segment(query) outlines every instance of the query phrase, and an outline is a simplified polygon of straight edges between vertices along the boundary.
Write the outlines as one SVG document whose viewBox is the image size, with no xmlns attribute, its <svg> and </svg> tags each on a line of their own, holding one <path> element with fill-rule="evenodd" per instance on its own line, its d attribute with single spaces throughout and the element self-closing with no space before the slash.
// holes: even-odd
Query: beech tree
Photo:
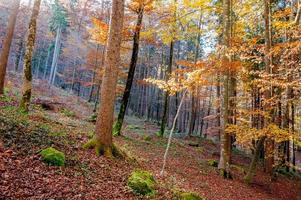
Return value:
<svg viewBox="0 0 301 200">
<path fill-rule="evenodd" d="M 128 7 L 137 14 L 137 20 L 136 25 L 134 30 L 133 41 L 132 58 L 131 56 L 130 66 L 126 83 L 126 86 L 123 95 L 121 105 L 118 116 L 116 124 L 114 125 L 114 129 L 113 131 L 114 135 L 120 135 L 124 118 L 128 103 L 133 82 L 138 58 L 140 33 L 141 32 L 143 16 L 146 9 L 146 12 L 148 8 L 153 1 L 154 0 L 147 0 L 139 1 L 141 0 L 134 1 L 130 3 L 132 4 Z"/>
<path fill-rule="evenodd" d="M 0 57 L 0 95 L 3 94 L 4 90 L 4 86 L 6 71 L 9 55 L 11 45 L 14 33 L 15 26 L 18 13 L 20 4 L 20 0 L 17 0 L 13 1 L 13 6 L 12 10 L 8 23 L 7 31 L 5 39 L 3 44 L 2 51 Z"/>
<path fill-rule="evenodd" d="M 95 131 L 96 135 L 96 140 L 95 147 L 97 155 L 102 154 L 108 157 L 112 157 L 114 148 L 112 138 L 112 130 L 114 118 L 115 90 L 116 92 L 118 73 L 118 67 L 120 63 L 120 51 L 124 12 L 124 0 L 113 0 L 112 7 L 110 25 L 106 52 L 105 56 L 104 73 L 102 80 L 101 93 L 100 102 L 100 106 L 96 123 Z"/>
<path fill-rule="evenodd" d="M 20 102 L 20 108 L 25 111 L 28 111 L 31 97 L 32 87 L 32 59 L 33 51 L 35 43 L 36 36 L 37 22 L 37 18 L 39 14 L 40 8 L 41 0 L 35 0 L 33 8 L 29 25 L 26 46 L 25 56 L 23 68 L 23 81 L 22 98 Z"/>
</svg>

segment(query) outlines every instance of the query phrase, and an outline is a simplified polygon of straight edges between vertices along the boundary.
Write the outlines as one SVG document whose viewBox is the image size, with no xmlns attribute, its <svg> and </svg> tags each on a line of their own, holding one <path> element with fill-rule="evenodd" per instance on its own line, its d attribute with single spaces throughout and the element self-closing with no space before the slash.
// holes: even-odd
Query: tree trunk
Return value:
<svg viewBox="0 0 301 200">
<path fill-rule="evenodd" d="M 14 3 L 13 7 L 12 12 L 9 18 L 6 36 L 3 43 L 2 52 L 0 56 L 0 94 L 3 94 L 4 92 L 4 86 L 6 71 L 9 55 L 11 45 L 13 37 L 14 30 L 16 22 L 18 12 L 20 4 L 20 0 L 15 0 Z"/>
<path fill-rule="evenodd" d="M 261 137 L 257 143 L 253 157 L 247 173 L 245 177 L 244 178 L 245 182 L 249 184 L 251 183 L 253 178 L 255 174 L 256 169 L 258 161 L 259 161 L 260 153 L 262 150 L 264 146 L 265 137 Z"/>
<path fill-rule="evenodd" d="M 165 93 L 164 100 L 164 104 L 163 115 L 160 130 L 159 135 L 162 136 L 164 135 L 165 130 L 168 118 L 169 101 L 170 101 L 169 91 L 166 91 Z M 173 58 L 174 47 L 174 43 L 172 40 L 170 44 L 170 49 L 169 64 L 167 68 L 166 75 L 165 74 L 165 79 L 167 82 L 171 74 L 172 70 Z"/>
<path fill-rule="evenodd" d="M 264 3 L 264 9 L 265 29 L 265 55 L 264 59 L 266 71 L 266 73 L 270 74 L 271 72 L 271 58 L 270 54 L 271 44 L 271 8 L 271 4 L 270 0 L 265 0 Z M 271 174 L 273 170 L 274 159 L 271 155 L 271 153 L 274 149 L 274 142 L 269 138 L 266 139 L 265 154 L 265 170 L 266 172 Z M 265 100 L 268 101 L 271 97 L 271 88 L 265 92 Z M 265 122 L 265 126 L 269 124 L 271 120 L 266 119 Z"/>
<path fill-rule="evenodd" d="M 294 23 L 297 25 L 300 23 L 301 13 L 301 4 L 299 0 L 298 2 L 298 8 Z"/>
<path fill-rule="evenodd" d="M 51 67 L 50 75 L 49 79 L 49 83 L 50 85 L 54 83 L 55 78 L 56 74 L 57 63 L 59 55 L 60 49 L 60 44 L 61 32 L 61 28 L 60 25 L 57 29 L 55 45 L 54 50 L 52 62 Z"/>
<path fill-rule="evenodd" d="M 23 42 L 23 38 L 19 38 L 18 46 L 16 54 L 15 67 L 15 72 L 18 72 L 20 60 L 22 55 Z"/>
<path fill-rule="evenodd" d="M 231 91 L 231 82 L 230 84 L 231 78 L 231 74 L 230 70 L 228 70 L 224 79 L 224 113 L 223 111 L 224 117 L 224 124 L 223 130 L 221 134 L 221 145 L 220 149 L 221 151 L 220 155 L 219 166 L 218 167 L 221 172 L 221 175 L 225 178 L 229 178 L 231 177 L 230 172 L 230 168 L 231 146 L 231 138 L 229 134 L 225 130 L 228 125 L 230 122 L 229 118 L 231 117 L 230 105 Z M 224 35 L 223 36 L 223 42 L 226 47 L 230 47 L 231 31 L 230 9 L 231 10 L 230 0 L 224 0 L 223 3 L 223 14 L 224 18 L 223 23 L 224 24 L 223 31 Z M 225 62 L 231 60 L 225 55 L 224 54 L 224 58 Z"/>
<path fill-rule="evenodd" d="M 114 112 L 115 96 L 117 84 L 118 74 L 118 69 L 120 62 L 120 51 L 122 32 L 124 12 L 124 0 L 112 0 L 112 8 L 110 24 L 109 36 L 107 46 L 105 61 L 105 69 L 102 81 L 100 106 L 95 129 L 96 137 L 96 144 L 95 148 L 98 155 L 103 154 L 106 156 L 111 157 L 113 154 L 112 129 L 113 124 Z"/>
<path fill-rule="evenodd" d="M 144 11 L 142 7 L 139 10 L 138 15 L 133 41 L 133 47 L 131 61 L 129 70 L 125 89 L 121 103 L 121 106 L 119 112 L 117 121 L 114 127 L 114 135 L 120 135 L 124 119 L 125 114 L 127 107 L 131 91 L 133 80 L 135 75 L 135 71 L 137 63 L 139 50 L 139 45 L 141 26 L 143 18 L 143 13 Z"/>
<path fill-rule="evenodd" d="M 23 85 L 22 98 L 20 104 L 20 108 L 25 111 L 27 112 L 29 107 L 31 97 L 32 83 L 32 57 L 36 36 L 37 23 L 37 19 L 39 12 L 40 8 L 41 0 L 35 0 L 33 9 L 29 25 L 27 43 L 26 42 L 26 47 L 24 63 L 23 70 L 24 70 Z"/>
<path fill-rule="evenodd" d="M 44 79 L 45 81 L 46 78 L 48 66 L 48 63 L 51 51 L 51 48 L 48 47 L 46 61 L 44 68 L 43 80 Z"/>
<path fill-rule="evenodd" d="M 92 80 L 92 84 L 90 89 L 89 94 L 88 102 L 91 102 L 92 100 L 93 93 L 94 89 L 95 80 L 96 76 L 96 71 L 98 63 L 98 59 L 97 56 L 99 48 L 99 45 L 97 44 L 96 52 L 95 65 L 93 71 Z"/>
</svg>

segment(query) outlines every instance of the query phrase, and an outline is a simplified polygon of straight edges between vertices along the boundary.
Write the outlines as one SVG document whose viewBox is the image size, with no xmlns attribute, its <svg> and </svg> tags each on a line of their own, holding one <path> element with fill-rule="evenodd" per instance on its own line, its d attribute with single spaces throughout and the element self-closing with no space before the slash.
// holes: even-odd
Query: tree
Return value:
<svg viewBox="0 0 301 200">
<path fill-rule="evenodd" d="M 41 0 L 35 0 L 31 17 L 28 30 L 28 34 L 26 46 L 25 56 L 23 68 L 24 72 L 23 73 L 23 83 L 22 98 L 20 104 L 20 108 L 25 111 L 28 111 L 31 97 L 32 83 L 32 58 L 33 52 L 36 36 L 37 22 L 37 18 L 39 14 L 40 8 Z"/>
<path fill-rule="evenodd" d="M 221 173 L 225 178 L 229 178 L 231 176 L 230 173 L 230 168 L 231 148 L 231 138 L 230 134 L 225 131 L 226 127 L 231 123 L 230 118 L 232 117 L 231 114 L 231 108 L 232 110 L 230 103 L 230 98 L 232 98 L 234 88 L 233 87 L 232 83 L 230 83 L 233 78 L 231 74 L 233 73 L 230 68 L 229 66 L 226 66 L 227 70 L 224 79 L 224 101 L 223 105 L 224 107 L 223 109 L 224 129 L 221 134 L 221 141 L 220 152 L 221 150 L 219 164 L 218 168 L 220 169 Z M 223 42 L 224 48 L 228 49 L 230 47 L 231 33 L 231 20 L 230 16 L 231 10 L 230 0 L 224 0 L 223 3 Z M 224 55 L 223 60 L 226 64 L 227 65 L 229 63 L 230 59 L 227 55 Z"/>
<path fill-rule="evenodd" d="M 14 1 L 13 2 L 13 7 L 12 12 L 9 19 L 8 24 L 7 31 L 3 46 L 1 55 L 0 56 L 0 94 L 3 94 L 4 90 L 4 85 L 6 72 L 7 64 L 9 56 L 10 49 L 13 37 L 16 21 L 19 9 L 20 4 L 20 0 L 16 0 Z"/>
<path fill-rule="evenodd" d="M 54 50 L 50 73 L 49 80 L 49 84 L 54 84 L 55 82 L 56 75 L 57 71 L 57 64 L 61 48 L 61 38 L 62 32 L 66 27 L 67 25 L 66 12 L 62 5 L 57 1 L 59 0 L 55 0 L 54 4 L 52 6 L 53 12 L 53 16 L 50 22 L 50 28 L 51 30 L 56 32 L 56 36 Z"/>
<path fill-rule="evenodd" d="M 131 59 L 130 66 L 126 83 L 126 86 L 123 95 L 117 121 L 115 125 L 114 124 L 114 129 L 113 131 L 114 135 L 120 135 L 123 122 L 129 99 L 131 91 L 132 85 L 134 79 L 135 71 L 137 63 L 139 50 L 139 42 L 142 23 L 144 13 L 146 8 L 151 4 L 153 0 L 142 0 L 144 1 L 135 0 L 130 6 L 131 10 L 132 10 L 138 14 L 136 25 L 134 30 L 133 43 L 132 55 Z"/>
<path fill-rule="evenodd" d="M 175 38 L 174 34 L 176 34 L 177 13 L 177 0 L 174 0 L 171 7 L 173 8 L 172 11 L 170 19 L 171 23 L 171 28 L 170 32 L 171 36 L 169 36 L 169 60 L 167 68 L 165 74 L 165 80 L 168 81 L 172 72 L 173 61 L 174 57 L 174 48 Z M 162 136 L 163 136 L 165 131 L 166 125 L 168 121 L 169 117 L 168 118 L 169 110 L 170 96 L 169 91 L 166 91 L 164 95 L 163 114 L 163 115 L 160 127 L 159 135 Z"/>
<path fill-rule="evenodd" d="M 110 24 L 109 33 L 106 52 L 105 57 L 105 65 L 104 74 L 102 80 L 101 92 L 99 113 L 97 119 L 95 131 L 96 135 L 96 143 L 95 148 L 97 154 L 102 154 L 108 157 L 112 157 L 113 153 L 112 129 L 114 117 L 115 92 L 117 85 L 118 69 L 120 62 L 120 50 L 122 37 L 122 33 L 124 13 L 124 0 L 113 0 L 112 5 L 111 17 Z"/>
</svg>

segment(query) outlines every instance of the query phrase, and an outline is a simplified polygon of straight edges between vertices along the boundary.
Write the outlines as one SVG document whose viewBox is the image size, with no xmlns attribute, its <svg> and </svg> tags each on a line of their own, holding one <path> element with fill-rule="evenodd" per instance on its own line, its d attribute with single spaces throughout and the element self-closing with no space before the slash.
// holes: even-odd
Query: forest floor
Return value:
<svg viewBox="0 0 301 200">
<path fill-rule="evenodd" d="M 123 199 L 138 199 L 143 197 L 136 197 L 127 186 L 127 178 L 134 169 L 142 169 L 152 171 L 158 183 L 156 199 L 172 199 L 174 190 L 195 191 L 208 200 L 270 200 L 274 199 L 291 200 L 301 200 L 301 181 L 283 176 L 279 176 L 276 181 L 271 181 L 268 175 L 263 172 L 261 165 L 252 185 L 246 185 L 242 179 L 250 161 L 249 157 L 239 150 L 234 150 L 231 167 L 233 174 L 233 180 L 225 180 L 219 174 L 217 168 L 209 165 L 208 160 L 218 160 L 219 152 L 219 147 L 211 141 L 195 137 L 187 139 L 174 138 L 172 143 L 164 177 L 159 175 L 162 167 L 163 157 L 167 142 L 167 138 L 160 138 L 156 136 L 158 128 L 155 124 L 135 117 L 127 117 L 127 122 L 123 131 L 123 136 L 114 138 L 115 143 L 132 159 L 108 159 L 104 157 L 97 157 L 93 150 L 86 150 L 81 147 L 89 138 L 93 137 L 94 124 L 88 120 L 92 113 L 92 106 L 83 100 L 57 88 L 48 88 L 46 84 L 41 82 L 34 82 L 34 92 L 33 105 L 29 114 L 25 114 L 17 110 L 17 106 L 20 84 L 15 76 L 10 75 L 6 96 L 0 98 L 0 199 L 100 199 L 104 200 Z M 48 146 L 53 146 L 66 154 L 66 165 L 62 167 L 54 167 L 48 166 L 42 162 L 38 152 Z M 54 105 L 54 109 L 43 109 L 39 104 L 45 101 Z"/>
</svg>

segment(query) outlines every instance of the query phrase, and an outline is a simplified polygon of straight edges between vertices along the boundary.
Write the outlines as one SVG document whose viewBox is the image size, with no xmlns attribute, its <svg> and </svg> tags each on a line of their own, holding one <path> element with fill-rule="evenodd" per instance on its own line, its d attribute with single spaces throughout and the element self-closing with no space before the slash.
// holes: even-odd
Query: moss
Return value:
<svg viewBox="0 0 301 200">
<path fill-rule="evenodd" d="M 152 139 L 153 138 L 149 135 L 144 135 L 143 138 L 144 141 L 150 142 Z"/>
<path fill-rule="evenodd" d="M 114 144 L 110 147 L 105 147 L 104 145 L 100 144 L 99 145 L 95 137 L 95 136 L 87 142 L 83 145 L 84 150 L 85 149 L 91 149 L 95 148 L 96 154 L 99 156 L 104 155 L 108 157 L 112 157 L 112 156 L 120 158 L 125 158 L 126 156 L 126 154 Z"/>
<path fill-rule="evenodd" d="M 204 199 L 197 194 L 198 193 L 190 192 L 185 192 L 178 190 L 174 190 L 173 193 L 173 199 L 182 200 L 202 200 Z"/>
<path fill-rule="evenodd" d="M 218 167 L 218 161 L 213 159 L 209 159 L 208 161 L 207 159 L 207 164 L 210 166 L 214 167 Z"/>
<path fill-rule="evenodd" d="M 95 123 L 97 119 L 97 114 L 95 111 L 87 120 L 88 122 L 92 122 Z"/>
<path fill-rule="evenodd" d="M 181 199 L 184 200 L 202 200 L 202 199 L 198 194 L 190 192 L 185 192 L 181 194 Z"/>
<path fill-rule="evenodd" d="M 68 109 L 64 108 L 61 110 L 61 113 L 65 115 L 67 117 L 75 117 L 75 113 L 72 111 Z"/>
<path fill-rule="evenodd" d="M 132 189 L 135 194 L 145 196 L 151 197 L 155 195 L 155 190 L 156 182 L 153 176 L 150 172 L 138 170 L 133 172 L 132 173 L 128 180 L 128 186 Z"/>
<path fill-rule="evenodd" d="M 50 147 L 46 149 L 45 149 L 40 152 L 41 157 L 42 155 L 42 160 L 46 163 L 50 165 L 57 166 L 64 166 L 65 164 L 65 157 L 64 153 L 61 152 L 51 147 Z"/>
<path fill-rule="evenodd" d="M 95 148 L 96 144 L 96 140 L 95 137 L 92 137 L 89 141 L 88 139 L 88 143 L 87 141 L 83 146 L 84 149 L 91 149 Z"/>
<path fill-rule="evenodd" d="M 113 125 L 113 132 L 112 130 L 113 134 L 112 132 L 113 136 L 120 136 L 121 134 L 122 123 L 118 121 Z"/>
</svg>

